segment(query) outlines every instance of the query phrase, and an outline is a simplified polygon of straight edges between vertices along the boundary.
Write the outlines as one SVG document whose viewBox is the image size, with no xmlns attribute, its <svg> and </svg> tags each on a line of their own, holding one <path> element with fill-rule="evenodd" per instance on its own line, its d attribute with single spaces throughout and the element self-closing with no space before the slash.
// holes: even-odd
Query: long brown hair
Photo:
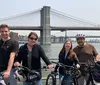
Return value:
<svg viewBox="0 0 100 85">
<path fill-rule="evenodd" d="M 30 32 L 28 36 L 29 39 L 31 35 L 37 36 L 36 37 L 38 40 L 38 36 L 37 33 L 33 32 Z"/>
<path fill-rule="evenodd" d="M 66 52 L 65 51 L 65 46 L 66 42 L 70 42 L 71 43 L 71 47 L 68 53 L 68 55 L 72 60 L 73 54 L 72 45 L 72 41 L 70 40 L 66 40 L 65 43 L 64 43 L 62 48 L 59 54 Z"/>
</svg>

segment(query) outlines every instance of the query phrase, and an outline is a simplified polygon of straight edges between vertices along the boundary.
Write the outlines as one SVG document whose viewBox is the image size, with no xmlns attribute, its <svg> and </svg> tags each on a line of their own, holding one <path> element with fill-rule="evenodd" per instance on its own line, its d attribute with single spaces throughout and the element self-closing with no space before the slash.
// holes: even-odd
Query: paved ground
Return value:
<svg viewBox="0 0 100 85">
<path fill-rule="evenodd" d="M 22 82 L 18 82 L 18 85 L 23 85 L 23 83 Z M 45 85 L 45 80 L 42 81 L 43 85 Z"/>
</svg>

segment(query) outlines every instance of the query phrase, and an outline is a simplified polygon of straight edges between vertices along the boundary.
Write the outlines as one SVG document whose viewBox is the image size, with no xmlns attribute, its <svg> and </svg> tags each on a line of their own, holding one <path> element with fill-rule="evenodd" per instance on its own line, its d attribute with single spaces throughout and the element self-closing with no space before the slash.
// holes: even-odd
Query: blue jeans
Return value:
<svg viewBox="0 0 100 85">
<path fill-rule="evenodd" d="M 13 70 L 11 70 L 10 77 L 6 79 L 4 79 L 6 83 L 7 82 L 11 84 L 9 85 L 17 85 L 17 82 L 14 78 L 14 74 Z M 4 83 L 3 85 L 5 85 Z"/>
<path fill-rule="evenodd" d="M 23 85 L 42 85 L 42 80 L 40 78 L 40 80 L 35 82 L 35 84 L 33 84 L 29 82 L 23 82 Z"/>
<path fill-rule="evenodd" d="M 64 80 L 66 83 L 66 85 L 71 85 L 72 77 L 68 75 L 67 74 L 64 78 Z M 65 75 L 59 74 L 59 80 L 61 81 L 63 76 Z"/>
</svg>

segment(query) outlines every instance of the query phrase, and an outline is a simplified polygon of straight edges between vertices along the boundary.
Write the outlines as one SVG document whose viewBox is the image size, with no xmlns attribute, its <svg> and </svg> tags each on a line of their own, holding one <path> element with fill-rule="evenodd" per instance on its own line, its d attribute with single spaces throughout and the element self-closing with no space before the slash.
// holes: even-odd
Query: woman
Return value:
<svg viewBox="0 0 100 85">
<path fill-rule="evenodd" d="M 39 72 L 41 76 L 41 57 L 48 66 L 48 68 L 53 68 L 53 66 L 50 62 L 45 54 L 45 53 L 42 47 L 38 44 L 37 43 L 38 36 L 35 32 L 31 32 L 28 36 L 28 43 L 27 43 L 24 45 L 20 47 L 18 55 L 15 61 L 16 61 L 14 64 L 14 66 L 19 66 L 21 61 L 22 61 L 22 65 L 27 67 L 31 69 L 31 70 L 35 70 Z M 37 85 L 42 85 L 42 80 L 40 79 L 34 84 Z M 23 85 L 34 85 L 29 82 L 24 82 Z"/>
<path fill-rule="evenodd" d="M 69 40 L 67 40 L 64 44 L 59 54 L 59 62 L 69 66 L 76 65 L 78 67 L 79 67 L 78 60 L 76 54 L 73 52 L 72 47 L 72 42 Z M 66 75 L 64 80 L 66 81 L 66 85 L 70 85 L 70 83 L 72 79 L 73 78 L 69 75 Z M 60 81 L 63 75 L 64 77 L 64 70 L 61 66 L 59 69 L 59 77 Z"/>
</svg>

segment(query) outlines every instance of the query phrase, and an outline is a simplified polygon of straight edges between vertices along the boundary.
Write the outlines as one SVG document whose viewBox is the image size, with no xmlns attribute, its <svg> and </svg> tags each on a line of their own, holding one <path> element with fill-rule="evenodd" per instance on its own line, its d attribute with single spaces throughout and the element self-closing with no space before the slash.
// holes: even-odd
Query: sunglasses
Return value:
<svg viewBox="0 0 100 85">
<path fill-rule="evenodd" d="M 31 40 L 37 40 L 37 38 L 34 38 L 30 37 Z"/>
</svg>

